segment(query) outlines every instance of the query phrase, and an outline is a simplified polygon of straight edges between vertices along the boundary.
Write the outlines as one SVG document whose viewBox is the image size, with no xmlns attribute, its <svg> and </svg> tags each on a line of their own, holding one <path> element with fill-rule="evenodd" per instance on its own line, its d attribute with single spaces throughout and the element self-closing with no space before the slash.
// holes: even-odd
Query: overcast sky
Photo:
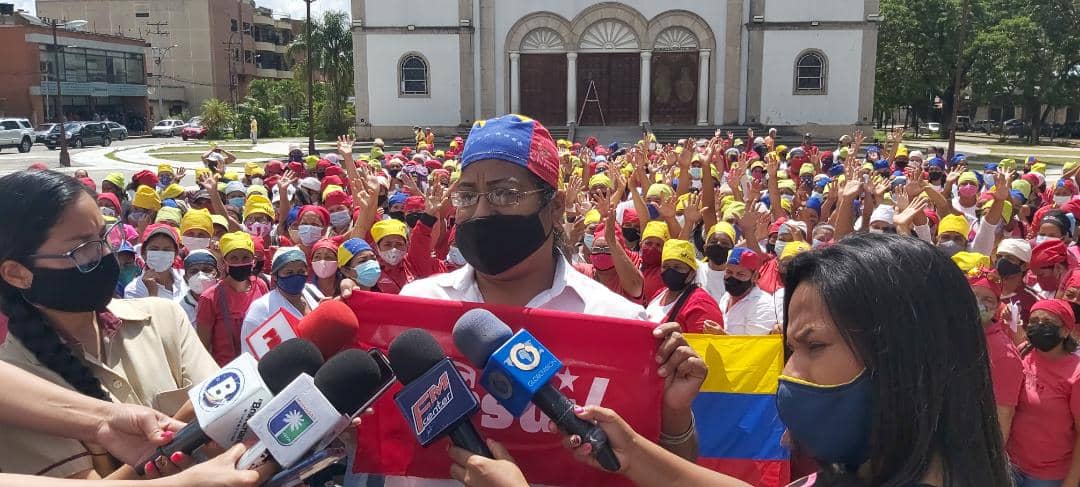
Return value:
<svg viewBox="0 0 1080 487">
<path fill-rule="evenodd" d="M 292 18 L 297 19 L 304 18 L 306 9 L 304 1 L 296 0 L 256 0 L 256 5 L 271 8 L 275 13 L 275 17 L 280 13 L 288 13 Z M 329 10 L 340 10 L 350 14 L 350 4 L 349 0 L 316 0 L 312 5 L 313 15 L 321 15 L 322 12 Z M 14 0 L 15 8 L 26 10 L 32 13 L 35 12 L 35 0 Z"/>
</svg>

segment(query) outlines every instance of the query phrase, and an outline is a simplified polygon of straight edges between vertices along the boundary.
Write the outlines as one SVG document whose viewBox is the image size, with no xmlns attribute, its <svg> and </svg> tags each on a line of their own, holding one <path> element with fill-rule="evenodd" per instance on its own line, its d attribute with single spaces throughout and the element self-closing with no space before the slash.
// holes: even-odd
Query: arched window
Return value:
<svg viewBox="0 0 1080 487">
<path fill-rule="evenodd" d="M 423 57 L 418 54 L 407 54 L 402 59 L 399 65 L 399 95 L 429 95 L 428 63 Z"/>
<path fill-rule="evenodd" d="M 815 50 L 811 50 L 802 52 L 796 59 L 794 77 L 795 94 L 826 94 L 827 68 L 827 61 L 825 55 L 821 51 Z"/>
</svg>

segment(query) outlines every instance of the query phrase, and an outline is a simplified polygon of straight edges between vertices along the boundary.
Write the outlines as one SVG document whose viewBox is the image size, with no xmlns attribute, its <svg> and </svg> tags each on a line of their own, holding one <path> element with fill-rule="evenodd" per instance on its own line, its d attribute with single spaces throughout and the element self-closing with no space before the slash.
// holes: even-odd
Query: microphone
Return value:
<svg viewBox="0 0 1080 487">
<path fill-rule="evenodd" d="M 453 444 L 472 452 L 490 458 L 494 457 L 471 422 L 469 417 L 480 408 L 478 401 L 444 351 L 427 331 L 420 329 L 409 329 L 397 336 L 389 345 L 388 354 L 391 366 L 400 381 L 405 387 L 395 395 L 394 399 L 406 420 L 413 429 L 419 443 L 425 447 L 443 436 L 449 436 Z"/>
<path fill-rule="evenodd" d="M 313 376 L 302 373 L 247 421 L 247 425 L 260 441 L 241 458 L 237 465 L 241 469 L 251 468 L 265 460 L 267 453 L 281 468 L 289 468 L 304 458 L 311 452 L 323 449 L 348 427 L 352 416 L 359 412 L 376 397 L 384 380 L 382 371 L 374 359 L 367 352 L 351 349 L 337 354 L 325 363 Z"/>
<path fill-rule="evenodd" d="M 179 452 L 189 455 L 198 448 L 212 440 L 226 448 L 248 437 L 247 420 L 288 383 L 301 374 L 315 374 L 323 362 L 322 357 L 315 345 L 303 339 L 293 339 L 285 342 L 265 355 L 258 363 L 251 355 L 243 354 L 227 364 L 214 376 L 206 379 L 189 390 L 189 399 L 195 411 L 196 419 L 181 429 L 169 443 L 158 448 L 133 467 L 140 476 L 145 474 L 144 467 L 147 462 Z"/>
<path fill-rule="evenodd" d="M 309 340 L 316 345 L 324 358 L 328 359 L 347 347 L 351 346 L 355 339 L 359 326 L 356 314 L 343 302 L 330 300 L 319 304 L 311 313 L 299 319 L 282 309 L 277 312 L 245 336 L 243 343 L 243 349 L 258 358 L 285 341 L 297 337 Z"/>
<path fill-rule="evenodd" d="M 516 417 L 521 416 L 530 401 L 568 434 L 577 435 L 592 446 L 592 454 L 603 468 L 610 471 L 617 471 L 622 467 L 609 444 L 607 436 L 601 428 L 577 417 L 573 412 L 575 404 L 549 382 L 563 367 L 562 363 L 528 331 L 523 329 L 514 335 L 511 328 L 489 311 L 478 308 L 464 313 L 455 324 L 452 332 L 455 345 L 474 366 L 484 369 L 479 382 L 505 408 Z"/>
</svg>

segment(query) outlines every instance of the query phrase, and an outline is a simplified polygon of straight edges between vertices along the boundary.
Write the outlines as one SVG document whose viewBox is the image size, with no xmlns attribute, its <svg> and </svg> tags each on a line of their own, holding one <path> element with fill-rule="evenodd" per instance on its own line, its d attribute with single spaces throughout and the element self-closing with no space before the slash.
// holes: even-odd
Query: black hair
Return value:
<svg viewBox="0 0 1080 487">
<path fill-rule="evenodd" d="M 945 486 L 1008 486 L 1010 479 L 992 392 L 986 343 L 974 295 L 962 272 L 951 260 L 928 243 L 912 237 L 882 234 L 858 234 L 843 239 L 836 245 L 800 254 L 791 262 L 785 280 L 785 334 L 792 311 L 790 302 L 799 285 L 813 285 L 822 297 L 840 333 L 865 365 L 873 384 L 872 422 L 869 445 L 870 479 L 859 479 L 833 465 L 823 465 L 818 479 L 819 485 L 911 486 L 920 483 L 932 464 L 939 461 Z"/>
<path fill-rule="evenodd" d="M 1040 226 L 1044 223 L 1050 223 L 1058 227 L 1063 235 L 1063 238 L 1072 236 L 1072 224 L 1066 213 L 1062 210 L 1058 209 L 1053 209 L 1048 211 L 1042 216 L 1042 220 L 1036 223 Z"/>
<path fill-rule="evenodd" d="M 0 227 L 7 230 L 0 233 L 0 262 L 11 260 L 24 263 L 48 239 L 48 234 L 64 211 L 76 202 L 81 195 L 92 196 L 88 188 L 72 177 L 48 170 L 19 172 L 0 178 L 0 194 L 8 196 L 5 204 L 0 206 Z M 0 309 L 9 319 L 8 330 L 43 364 L 56 373 L 80 393 L 106 401 L 110 401 L 99 380 L 81 358 L 74 355 L 70 347 L 62 341 L 53 326 L 41 312 L 24 298 L 21 290 L 0 278 Z"/>
</svg>

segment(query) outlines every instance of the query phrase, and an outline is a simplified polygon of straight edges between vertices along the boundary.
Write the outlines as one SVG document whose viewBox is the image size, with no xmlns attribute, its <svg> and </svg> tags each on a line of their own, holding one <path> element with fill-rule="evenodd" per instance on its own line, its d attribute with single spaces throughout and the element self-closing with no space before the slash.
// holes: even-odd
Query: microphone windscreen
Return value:
<svg viewBox="0 0 1080 487">
<path fill-rule="evenodd" d="M 373 358 L 366 352 L 356 349 L 348 349 L 333 356 L 322 366 L 314 376 L 315 385 L 337 410 L 344 415 L 352 415 L 375 394 L 384 382 L 380 368 Z"/>
<path fill-rule="evenodd" d="M 485 366 L 490 356 L 502 345 L 514 335 L 510 327 L 488 310 L 477 308 L 468 311 L 460 317 L 454 326 L 452 333 L 455 346 L 474 366 L 481 368 Z"/>
<path fill-rule="evenodd" d="M 307 315 L 300 320 L 296 330 L 299 336 L 309 340 L 317 346 L 324 358 L 329 358 L 346 348 L 352 346 L 359 328 L 357 316 L 344 302 L 336 300 L 329 300 L 321 303 Z"/>
<path fill-rule="evenodd" d="M 447 356 L 445 352 L 430 333 L 425 330 L 416 328 L 407 330 L 396 337 L 389 345 L 387 355 L 393 370 L 401 383 L 408 384 L 422 375 Z"/>
<path fill-rule="evenodd" d="M 258 363 L 258 372 L 271 393 L 275 395 L 302 373 L 314 376 L 323 364 L 323 356 L 315 345 L 310 341 L 300 338 L 293 338 L 282 343 L 265 354 Z"/>
</svg>

